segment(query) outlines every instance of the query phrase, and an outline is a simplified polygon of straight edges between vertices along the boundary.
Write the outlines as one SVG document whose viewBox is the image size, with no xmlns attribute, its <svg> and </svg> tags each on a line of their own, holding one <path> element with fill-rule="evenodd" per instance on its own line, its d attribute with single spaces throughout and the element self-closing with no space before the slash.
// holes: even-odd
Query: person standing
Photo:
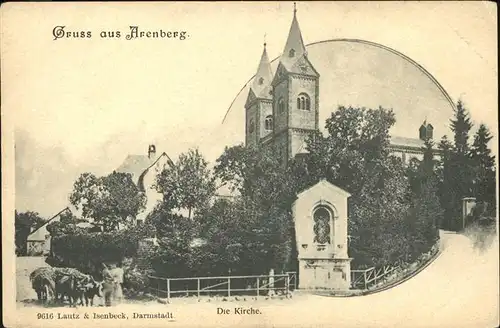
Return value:
<svg viewBox="0 0 500 328">
<path fill-rule="evenodd" d="M 115 287 L 113 275 L 112 276 L 111 271 L 103 262 L 103 269 L 102 273 L 103 277 L 103 283 L 102 283 L 105 302 L 105 306 L 111 306 L 112 304 L 112 300 L 114 293 L 114 287 Z"/>
<path fill-rule="evenodd" d="M 123 298 L 123 295 L 122 286 L 124 278 L 124 270 L 120 267 L 114 265 L 112 269 L 111 268 L 110 273 L 113 279 L 114 284 L 113 293 L 113 298 L 117 303 L 121 303 Z"/>
</svg>

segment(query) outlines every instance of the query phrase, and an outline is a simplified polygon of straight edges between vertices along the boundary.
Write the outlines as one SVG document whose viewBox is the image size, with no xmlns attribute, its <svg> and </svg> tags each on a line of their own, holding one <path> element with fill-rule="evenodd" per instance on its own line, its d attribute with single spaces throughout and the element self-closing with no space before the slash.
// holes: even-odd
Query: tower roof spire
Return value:
<svg viewBox="0 0 500 328">
<path fill-rule="evenodd" d="M 251 88 L 257 97 L 266 99 L 270 98 L 270 84 L 272 80 L 272 72 L 270 63 L 266 48 L 266 42 L 264 38 L 263 51 L 261 57 L 257 70 L 257 72 L 254 78 Z"/>
<path fill-rule="evenodd" d="M 303 40 L 296 14 L 297 10 L 296 8 L 296 4 L 294 1 L 294 13 L 292 22 L 287 39 L 284 50 L 281 57 L 281 62 L 286 66 L 295 62 L 299 58 L 303 56 L 306 52 L 305 46 Z"/>
</svg>

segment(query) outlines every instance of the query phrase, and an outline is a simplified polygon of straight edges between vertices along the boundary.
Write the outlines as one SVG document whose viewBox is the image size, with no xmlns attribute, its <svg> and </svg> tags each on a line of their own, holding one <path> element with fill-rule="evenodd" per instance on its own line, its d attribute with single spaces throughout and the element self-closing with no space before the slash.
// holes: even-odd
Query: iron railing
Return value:
<svg viewBox="0 0 500 328">
<path fill-rule="evenodd" d="M 351 289 L 363 289 L 365 290 L 372 286 L 377 284 L 382 279 L 397 269 L 397 266 L 387 265 L 377 268 L 373 267 L 363 270 L 351 270 Z"/>
</svg>

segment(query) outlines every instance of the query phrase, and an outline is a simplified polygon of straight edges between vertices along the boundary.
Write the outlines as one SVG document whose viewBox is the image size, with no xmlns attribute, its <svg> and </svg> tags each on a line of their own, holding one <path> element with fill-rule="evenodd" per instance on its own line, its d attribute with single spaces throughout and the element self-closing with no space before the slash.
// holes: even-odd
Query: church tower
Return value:
<svg viewBox="0 0 500 328">
<path fill-rule="evenodd" d="M 319 74 L 308 59 L 306 49 L 302 37 L 297 18 L 297 12 L 294 7 L 294 14 L 287 41 L 275 74 L 271 84 L 273 89 L 273 116 L 274 122 L 273 141 L 275 150 L 283 159 L 285 163 L 297 154 L 306 153 L 306 139 L 313 132 L 318 130 L 319 112 Z"/>
<path fill-rule="evenodd" d="M 264 43 L 264 48 L 257 71 L 249 92 L 245 106 L 246 112 L 246 122 L 245 133 L 246 137 L 245 141 L 247 146 L 254 147 L 259 146 L 261 142 L 264 138 L 268 139 L 272 137 L 273 124 L 271 87 L 272 73 L 270 64 L 266 49 L 266 43 Z"/>
</svg>

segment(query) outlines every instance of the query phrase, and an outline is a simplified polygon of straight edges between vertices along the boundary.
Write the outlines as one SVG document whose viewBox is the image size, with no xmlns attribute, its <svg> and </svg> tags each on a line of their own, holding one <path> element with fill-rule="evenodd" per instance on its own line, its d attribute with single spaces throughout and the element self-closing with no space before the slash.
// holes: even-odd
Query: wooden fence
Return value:
<svg viewBox="0 0 500 328">
<path fill-rule="evenodd" d="M 175 278 L 169 278 L 153 276 L 149 276 L 150 284 L 149 291 L 158 297 L 166 297 L 169 301 L 171 297 L 187 296 L 194 296 L 201 297 L 202 295 L 215 296 L 213 295 L 222 296 L 250 295 L 261 296 L 275 294 L 287 295 L 292 290 L 296 288 L 297 280 L 297 276 L 295 272 L 288 272 L 283 274 L 265 275 L 235 276 L 203 277 Z"/>
</svg>

